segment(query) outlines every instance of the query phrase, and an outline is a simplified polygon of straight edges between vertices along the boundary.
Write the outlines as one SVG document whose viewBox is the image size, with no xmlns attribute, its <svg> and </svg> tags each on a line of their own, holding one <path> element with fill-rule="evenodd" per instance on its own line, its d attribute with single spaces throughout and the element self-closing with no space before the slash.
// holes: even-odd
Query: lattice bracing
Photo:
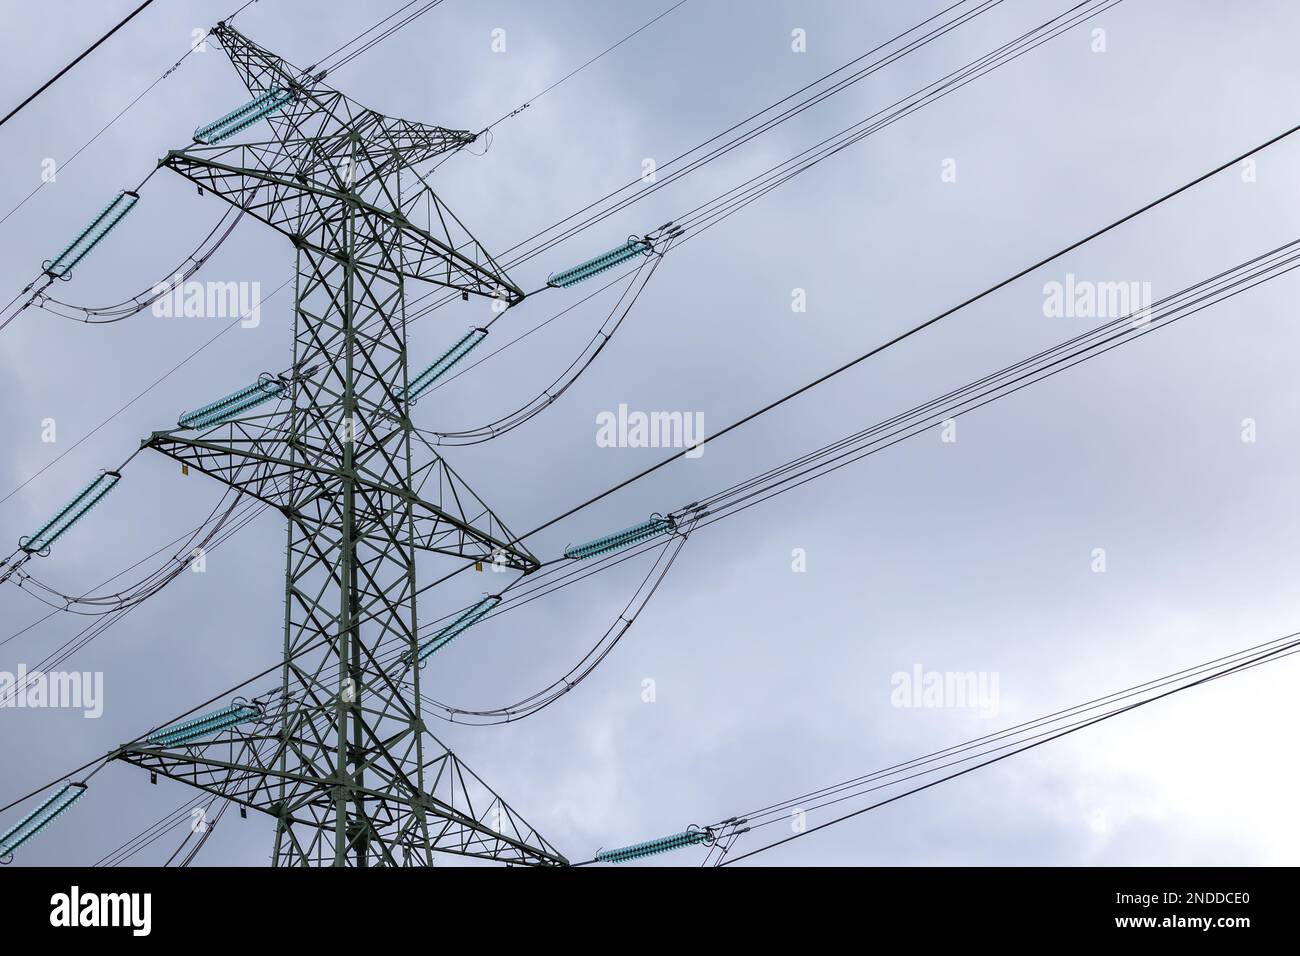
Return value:
<svg viewBox="0 0 1300 956">
<path fill-rule="evenodd" d="M 528 574 L 540 564 L 411 424 L 407 406 L 406 294 L 409 282 L 422 281 L 514 302 L 523 296 L 420 178 L 408 175 L 416 164 L 473 140 L 469 134 L 382 117 L 255 45 L 225 25 L 215 35 L 252 94 L 289 89 L 294 95 L 253 101 L 278 107 L 265 119 L 274 138 L 260 142 L 195 147 L 169 153 L 162 163 L 290 237 L 297 256 L 292 371 L 276 378 L 276 406 L 260 402 L 233 419 L 155 432 L 144 444 L 280 511 L 287 523 L 281 688 L 267 699 L 256 728 L 240 724 L 204 740 L 170 747 L 141 741 L 123 748 L 119 758 L 271 815 L 277 820 L 274 860 L 278 865 L 428 865 L 439 852 L 528 865 L 564 864 L 562 856 L 426 730 L 420 711 L 419 671 L 405 664 L 418 646 L 416 555 L 421 552 L 506 565 Z M 240 137 L 256 134 L 237 109 L 229 123 Z"/>
<path fill-rule="evenodd" d="M 333 236 L 344 223 L 359 231 L 355 263 L 515 305 L 525 295 L 415 169 L 418 164 L 475 141 L 474 134 L 388 117 L 360 105 L 323 82 L 257 46 L 227 25 L 215 28 L 216 41 L 225 49 L 252 94 L 289 89 L 294 95 L 286 107 L 266 117 L 239 142 L 169 151 L 159 162 L 288 236 L 295 244 L 319 254 L 338 255 Z M 269 127 L 271 140 L 247 141 Z"/>
</svg>

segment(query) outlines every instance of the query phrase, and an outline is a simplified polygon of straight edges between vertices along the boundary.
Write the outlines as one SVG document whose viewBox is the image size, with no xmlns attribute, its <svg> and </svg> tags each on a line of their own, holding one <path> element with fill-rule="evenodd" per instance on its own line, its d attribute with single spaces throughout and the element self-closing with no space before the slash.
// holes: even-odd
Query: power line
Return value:
<svg viewBox="0 0 1300 956">
<path fill-rule="evenodd" d="M 0 127 L 38 97 L 85 58 L 144 10 L 152 4 L 154 0 L 145 0 L 140 5 L 57 73 L 50 79 L 20 103 L 0 120 Z"/>
<path fill-rule="evenodd" d="M 1226 277 L 1231 277 L 1234 271 L 1238 271 L 1243 268 L 1257 265 L 1261 263 L 1266 263 L 1270 257 L 1277 255 L 1281 251 L 1285 250 L 1289 247 L 1280 247 L 1282 248 L 1255 258 L 1244 263 L 1235 270 L 1229 270 L 1218 274 L 1210 279 L 1195 286 L 1188 290 L 1184 290 L 1184 292 L 1175 294 L 1161 301 L 1167 303 L 1178 303 L 1178 308 L 1183 309 L 1190 309 L 1191 305 L 1197 307 L 1190 311 L 1198 311 L 1203 308 L 1207 307 L 1204 298 L 1195 300 L 1190 303 L 1181 303 L 1181 300 L 1193 291 L 1209 285 L 1213 285 Z M 280 665 L 271 665 L 273 666 L 254 675 L 246 680 L 236 685 L 225 692 L 212 698 L 204 703 L 199 705 L 186 713 L 178 716 L 175 720 L 179 720 L 187 716 L 202 707 L 211 704 L 225 696 L 236 691 L 273 672 Z M 1108 325 L 1100 327 L 1099 329 L 1089 333 L 1084 333 L 1062 344 L 1064 345 L 1069 345 L 1077 342 L 1081 340 L 1086 340 L 1091 338 L 1115 324 L 1116 323 L 1108 323 Z M 43 787 L 16 800 L 4 807 L 0 808 L 0 813 L 18 804 L 31 797 L 59 781 L 55 781 Z M 1231 290 L 1228 294 L 1223 296 L 1225 298 L 1237 294 L 1237 292 L 1241 291 L 1242 281 L 1234 279 L 1232 282 L 1225 286 L 1225 290 Z M 81 766 L 70 772 L 61 779 L 66 779 L 72 775 L 97 764 L 107 760 L 108 758 L 100 758 Z M 469 711 L 469 712 L 456 708 L 449 708 L 445 705 L 427 698 L 421 695 L 422 699 L 424 699 L 429 703 L 437 707 L 441 707 L 451 711 L 463 714 L 472 714 L 475 712 Z M 534 588 L 533 591 L 541 591 L 545 593 L 550 593 L 563 587 L 567 586 L 573 582 L 571 579 L 570 581 L 564 582 L 548 587 Z M 1016 369 L 1037 358 L 1044 355 L 1050 355 L 1063 346 L 1059 346 L 1052 349 L 1047 350 L 1041 353 L 1037 356 L 1031 357 L 1031 359 L 1025 360 L 1012 367 L 1012 369 Z M 422 591 L 437 584 L 446 579 L 467 569 L 470 565 L 464 565 L 459 569 L 428 585 L 426 585 L 421 589 Z M 588 657 L 599 652 L 600 656 L 596 663 L 598 663 L 599 659 L 603 659 L 604 655 L 608 653 L 608 647 L 602 652 L 599 651 L 601 646 L 598 642 L 597 648 L 593 649 L 587 656 Z M 305 651 L 315 649 L 315 648 L 328 642 L 332 638 L 324 636 L 318 644 L 313 644 L 301 650 Z M 1288 266 L 1291 267 L 1284 270 L 1285 271 L 1290 271 L 1290 269 L 1295 267 L 1290 265 L 1290 261 L 1284 260 L 1280 263 L 1276 264 L 1271 264 L 1269 268 L 1279 269 L 1283 266 Z M 631 557 L 635 556 L 635 554 L 628 554 L 620 557 L 615 561 L 610 562 L 610 565 L 616 564 L 629 559 Z M 555 695 L 544 704 L 541 706 L 546 706 L 563 693 L 568 691 L 563 689 L 560 693 Z M 988 376 L 978 381 L 985 382 L 996 377 L 1003 373 L 996 373 L 992 376 Z M 701 527 L 705 524 L 712 523 L 713 520 L 718 520 L 726 515 L 724 513 L 723 515 L 716 516 L 711 520 L 705 522 L 699 526 Z M 590 576 L 591 573 L 596 573 L 592 570 L 585 573 L 580 573 L 578 577 L 580 578 Z M 546 695 L 548 691 L 543 691 L 533 696 L 539 699 Z M 570 674 L 576 672 L 583 662 L 580 660 L 579 665 L 575 665 L 574 669 L 570 671 Z M 535 596 L 527 596 L 523 604 L 535 599 Z M 1017 391 L 1022 388 L 1027 386 L 1022 384 L 1016 386 L 1012 391 Z M 585 677 L 590 671 L 590 667 L 584 671 L 581 672 L 581 676 Z M 1262 279 L 1258 279 L 1258 275 L 1263 273 L 1256 273 L 1256 281 L 1251 284 L 1258 284 L 1258 281 L 1266 281 Z M 1117 347 L 1112 344 L 1106 347 L 1103 351 L 1109 351 L 1110 348 Z M 652 587 L 651 594 L 659 586 L 656 582 Z M 555 688 L 563 682 L 557 682 L 550 687 Z M 743 507 L 747 508 L 758 502 L 752 502 Z M 642 587 L 644 588 L 651 578 L 647 577 L 646 583 L 643 583 Z M 988 399 L 980 404 L 985 404 L 995 399 Z M 614 640 L 616 641 L 620 636 L 621 638 L 621 630 Z M 1149 330 L 1141 333 L 1142 334 L 1150 334 Z M 1056 371 L 1051 372 L 1054 376 L 1060 369 Z M 643 548 L 636 553 L 649 549 Z M 669 564 L 675 557 L 675 551 L 672 559 L 670 559 Z M 611 627 L 611 632 L 607 632 L 607 636 L 614 630 Z M 543 572 L 542 576 L 544 577 L 548 572 Z M 1116 322 L 1122 322 L 1125 320 L 1116 320 Z M 1295 246 L 1294 242 L 1288 246 Z M 130 610 L 128 607 L 123 613 Z M 896 439 L 892 444 L 901 439 Z M 665 568 L 663 573 L 666 573 L 667 568 Z M 655 574 L 653 568 L 651 574 Z M 1247 284 L 1246 288 L 1252 287 Z M 358 623 L 364 623 L 364 618 L 363 620 Z M 1255 666 L 1253 663 L 1248 666 Z M 964 390 L 958 390 L 958 392 L 965 391 Z M 855 814 L 851 814 L 848 816 L 857 815 Z M 846 819 L 849 817 L 844 817 L 842 819 Z M 931 405 L 934 403 L 926 403 Z M 639 614 L 639 610 L 635 613 Z M 525 700 L 533 700 L 529 698 Z M 925 789 L 924 787 L 917 789 Z M 1191 315 L 1191 312 L 1186 313 Z M 535 578 L 533 583 L 536 583 Z M 841 465 L 836 467 L 843 467 Z M 661 581 L 662 576 L 661 574 L 660 579 Z M 734 860 L 729 862 L 736 862 Z M 584 661 L 587 659 L 585 656 Z M 953 394 L 957 393 L 949 393 Z M 812 479 L 804 479 L 808 480 Z"/>
<path fill-rule="evenodd" d="M 786 122 L 825 99 L 846 89 L 905 56 L 912 54 L 1001 4 L 1005 0 L 980 0 L 978 6 L 964 11 L 893 51 L 839 79 L 831 87 L 819 91 L 727 141 L 671 173 L 665 171 L 720 139 L 744 127 L 802 93 L 814 88 L 872 55 L 888 48 L 972 0 L 959 1 L 905 30 L 822 76 L 659 165 L 656 184 L 646 189 L 640 178 L 623 185 L 504 250 L 503 255 L 519 252 L 515 257 L 505 262 L 505 267 L 512 269 L 653 194 L 670 183 L 699 169 L 740 145 Z M 638 191 L 566 228 L 563 232 L 523 251 L 529 244 L 554 232 L 562 226 L 633 189 Z M 454 300 L 455 296 L 448 295 L 411 313 L 407 321 L 413 321 Z M 414 306 L 436 295 L 440 290 L 434 290 L 412 301 Z"/>
<path fill-rule="evenodd" d="M 348 53 L 332 64 L 326 62 L 337 53 L 356 42 L 366 35 L 414 4 L 415 0 L 411 0 L 392 14 L 379 21 L 366 30 L 338 48 L 317 64 L 312 70 L 320 69 L 324 73 L 334 72 L 371 49 L 379 43 L 398 32 L 409 24 L 440 4 L 444 0 L 428 0 L 424 6 L 412 13 L 377 36 L 371 38 L 356 49 Z"/>
<path fill-rule="evenodd" d="M 58 455 L 27 478 L 0 499 L 0 505 L 7 501 L 63 458 L 70 453 L 129 408 L 249 316 L 244 313 L 222 328 L 218 332 L 132 398 Z M 291 277 L 263 298 L 262 302 L 267 301 L 295 281 Z"/>
<path fill-rule="evenodd" d="M 707 497 L 686 509 L 692 516 L 687 533 L 733 516 L 928 430 L 935 422 L 977 410 L 1227 300 L 1253 288 L 1300 268 L 1300 240 L 1293 241 L 1154 302 L 1148 312 L 1120 317 L 920 405 Z M 659 546 L 653 542 L 603 566 L 563 572 L 558 579 L 551 574 L 558 566 L 523 579 L 527 590 L 499 607 L 497 613 L 505 613 Z M 425 701 L 453 716 L 482 717 L 495 715 L 512 721 L 533 712 L 519 704 L 493 711 L 454 708 L 426 697 Z M 610 632 L 582 660 L 599 651 Z M 503 595 L 513 590 L 518 582 L 504 589 Z"/>
<path fill-rule="evenodd" d="M 673 227 L 689 231 L 685 241 L 696 238 L 765 195 L 850 146 L 950 94 L 990 72 L 1008 64 L 1082 22 L 1118 4 L 1122 0 L 1107 0 L 1107 5 L 1089 8 L 1080 13 L 1078 7 L 1055 17 L 956 70 L 807 149 L 673 219 Z M 882 65 L 878 63 L 838 82 L 835 86 L 739 138 L 673 175 L 683 176 L 814 104 Z M 668 183 L 662 183 L 577 226 L 572 234 L 586 229 Z M 455 378 L 493 356 L 489 355 L 458 372 Z M 435 303 L 411 318 L 416 318 L 442 303 Z M 521 258 L 521 262 L 544 250 L 538 249 Z M 969 11 L 963 16 L 972 17 L 981 11 Z M 449 377 L 434 387 L 449 383 Z M 495 438 L 496 432 L 480 440 Z"/>
<path fill-rule="evenodd" d="M 1166 195 L 1157 200 L 1102 229 L 1043 260 L 1017 274 L 990 288 L 957 306 L 945 313 L 940 314 L 908 332 L 849 363 L 777 401 L 763 408 L 740 421 L 735 423 L 713 437 L 719 437 L 729 431 L 793 398 L 801 393 L 834 376 L 876 353 L 885 349 L 947 316 L 952 314 L 970 304 L 997 290 L 1049 262 L 1065 254 L 1136 216 L 1178 194 L 1206 178 L 1215 174 L 1223 169 L 1240 161 L 1244 156 L 1218 168 Z M 633 478 L 626 481 L 605 493 L 578 507 L 584 507 L 588 504 L 600 499 L 639 478 L 651 472 L 686 453 L 684 450 L 683 452 L 664 461 Z M 1293 132 L 1300 127 L 1295 127 L 1286 133 L 1281 135 L 1246 154 L 1248 156 L 1260 150 Z M 576 508 L 541 527 L 546 527 L 567 516 L 580 509 Z M 354 615 L 353 626 L 359 629 L 363 619 Z M 383 35 L 377 39 L 372 41 L 368 41 L 370 44 L 362 48 L 361 53 L 379 39 L 383 39 Z M 124 609 L 114 609 L 121 610 L 123 614 L 131 609 L 129 607 Z M 290 656 L 287 651 L 285 660 L 286 666 Z M 115 752 L 115 755 L 121 756 L 125 748 L 121 751 Z M 384 34 L 384 36 L 390 35 L 394 28 L 390 28 L 389 32 Z M 398 28 L 408 22 L 409 20 L 404 21 L 396 27 Z M 527 534 L 532 534 L 542 529 L 539 528 Z M 367 647 L 367 654 L 373 648 Z M 358 54 L 349 54 L 349 58 Z M 337 633 L 349 633 L 341 630 Z M 514 541 L 521 540 L 517 537 Z M 347 62 L 347 58 L 342 62 Z M 369 615 L 369 610 L 365 613 Z M 378 644 L 373 646 L 377 648 Z M 532 600 L 531 596 L 528 600 Z"/>
<path fill-rule="evenodd" d="M 509 722 L 537 713 L 569 692 L 599 665 L 637 618 L 659 586 L 690 531 L 724 519 L 920 433 L 926 425 L 915 427 L 907 422 L 925 413 L 925 420 L 974 410 L 1168 325 L 1297 268 L 1299 239 L 1241 264 L 1154 303 L 1144 324 L 1134 325 L 1133 316 L 1121 317 L 1073 338 L 822 449 L 701 500 L 699 518 L 690 518 L 674 549 L 666 549 L 616 622 L 565 676 L 548 687 L 509 706 L 492 709 L 467 709 L 448 705 L 422 694 L 421 699 L 450 719 L 478 723 Z M 659 546 L 655 543 L 584 567 L 562 572 L 557 579 L 545 580 L 564 565 L 555 563 L 541 574 L 518 580 L 502 590 L 504 595 L 525 579 L 529 588 L 501 606 L 501 612 L 527 604 Z M 108 623 L 92 625 L 41 664 L 42 669 L 60 663 L 119 619 L 117 615 Z M 835 451 L 837 458 L 786 477 L 792 466 L 804 466 Z M 848 443 L 862 436 L 873 438 L 864 451 L 842 451 Z M 257 508 L 223 537 L 234 534 L 265 507 Z M 453 612 L 421 626 L 423 632 L 458 613 Z M 402 655 L 400 647 L 384 657 L 389 664 Z M 935 409 L 946 399 L 956 404 L 939 412 Z M 759 479 L 768 480 L 768 487 L 752 490 Z M 880 434 L 888 426 L 898 425 L 896 432 Z M 1031 367 L 1030 373 L 1009 378 Z"/>
<path fill-rule="evenodd" d="M 685 4 L 689 0 L 679 0 L 674 5 L 666 9 L 622 38 L 531 97 L 513 110 L 505 114 L 485 127 L 481 132 L 487 132 L 507 119 L 517 114 L 561 85 L 644 31 Z"/>
<path fill-rule="evenodd" d="M 684 511 L 700 516 L 690 520 L 690 528 L 702 528 L 743 511 L 923 432 L 934 419 L 973 411 L 1108 352 L 1300 267 L 1300 239 L 1241 263 L 1154 303 L 1139 322 L 1135 314 L 1118 318 L 843 439 L 704 498 Z M 565 562 L 546 562 L 549 568 L 523 579 L 529 587 L 510 601 L 503 602 L 496 613 L 504 613 L 660 546 L 655 542 L 591 566 L 564 572 L 556 579 L 552 574 L 564 568 Z M 427 702 L 450 713 L 482 716 L 485 712 L 453 708 L 425 697 Z M 467 564 L 422 589 L 433 587 L 469 568 Z M 422 632 L 459 613 L 454 611 L 421 627 Z M 504 595 L 521 582 L 517 581 L 503 590 Z"/>
<path fill-rule="evenodd" d="M 973 295 L 954 306 L 918 324 L 823 375 L 731 423 L 709 437 L 706 441 L 713 441 L 731 432 L 928 328 L 1111 231 L 1297 132 L 1300 128 L 1298 124 L 1153 200 Z M 588 499 L 520 536 L 520 540 L 528 538 L 678 460 L 694 450 L 686 447 Z"/>
<path fill-rule="evenodd" d="M 1200 678 L 1150 697 L 1085 720 L 1081 720 L 1061 730 L 1011 750 L 891 796 L 823 823 L 775 841 L 736 857 L 718 863 L 723 866 L 730 865 L 887 805 L 1064 737 L 1173 695 L 1260 665 L 1284 658 L 1300 650 L 1300 640 L 1289 640 L 1288 642 Z"/>
<path fill-rule="evenodd" d="M 973 411 L 1099 356 L 1300 267 L 1300 240 L 1293 241 L 1208 278 L 1152 304 L 1148 314 L 1120 317 L 841 440 L 705 498 L 683 510 L 687 522 L 683 534 L 711 525 L 921 433 L 935 420 Z M 571 562 L 549 561 L 545 570 L 514 582 L 501 591 L 504 597 L 522 582 L 526 589 L 501 603 L 494 614 L 506 613 L 661 546 L 656 541 L 587 566 L 570 567 Z M 510 706 L 490 710 L 455 708 L 421 694 L 426 703 L 454 718 L 516 720 L 540 710 L 526 705 L 535 698 L 540 700 L 550 688 Z M 617 622 L 568 674 L 587 675 L 583 663 L 598 652 L 601 659 L 622 634 Z M 422 633 L 462 612 L 455 611 L 421 626 Z M 559 696 L 573 688 L 563 679 L 552 684 Z M 401 656 L 400 648 L 385 657 L 390 662 Z M 630 624 L 626 611 L 619 619 Z M 639 615 L 643 602 L 632 616 Z"/>
</svg>

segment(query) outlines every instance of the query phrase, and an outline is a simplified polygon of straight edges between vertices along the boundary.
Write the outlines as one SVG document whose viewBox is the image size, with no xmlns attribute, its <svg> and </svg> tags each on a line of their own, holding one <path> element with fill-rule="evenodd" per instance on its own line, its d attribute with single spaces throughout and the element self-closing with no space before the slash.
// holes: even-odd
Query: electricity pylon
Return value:
<svg viewBox="0 0 1300 956">
<path fill-rule="evenodd" d="M 213 33 L 251 93 L 288 101 L 269 118 L 273 140 L 171 151 L 159 162 L 288 236 L 297 251 L 294 369 L 285 386 L 289 409 L 238 418 L 194 434 L 181 429 L 154 433 L 144 444 L 278 509 L 288 520 L 283 672 L 279 694 L 269 696 L 261 722 L 249 732 L 237 727 L 201 742 L 173 745 L 139 742 L 122 747 L 119 758 L 276 817 L 275 865 L 429 865 L 438 851 L 522 864 L 564 865 L 566 860 L 429 733 L 421 717 L 418 667 L 406 673 L 417 646 L 416 553 L 424 551 L 532 571 L 539 563 L 412 428 L 403 396 L 408 379 L 405 302 L 407 282 L 417 280 L 514 305 L 524 295 L 411 167 L 474 141 L 472 134 L 381 116 L 251 42 L 224 22 Z"/>
</svg>

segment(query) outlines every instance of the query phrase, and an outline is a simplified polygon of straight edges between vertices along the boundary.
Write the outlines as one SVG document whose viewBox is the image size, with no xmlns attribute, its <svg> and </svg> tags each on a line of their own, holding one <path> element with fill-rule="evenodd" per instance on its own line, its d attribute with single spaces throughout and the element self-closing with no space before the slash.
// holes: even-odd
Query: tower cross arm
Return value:
<svg viewBox="0 0 1300 956">
<path fill-rule="evenodd" d="M 481 528 L 464 515 L 457 514 L 411 490 L 380 480 L 360 469 L 327 464 L 317 459 L 302 461 L 272 450 L 273 443 L 248 443 L 238 447 L 212 438 L 183 436 L 171 431 L 156 432 L 141 445 L 152 448 L 302 521 L 331 512 L 326 505 L 343 479 L 351 481 L 363 506 L 358 508 L 355 520 L 358 533 L 382 540 L 388 517 L 393 511 L 409 508 L 414 528 L 412 545 L 420 550 L 483 560 L 500 559 L 508 567 L 530 573 L 540 568 L 540 561 L 524 547 L 493 527 Z M 286 488 L 283 476 L 292 471 L 297 476 L 294 489 Z"/>
<path fill-rule="evenodd" d="M 385 208 L 360 193 L 344 179 L 324 181 L 294 173 L 283 165 L 281 156 L 265 144 L 246 144 L 227 147 L 201 147 L 167 152 L 158 165 L 169 168 L 287 236 L 295 245 L 332 258 L 337 255 L 328 238 L 340 205 L 353 211 L 360 236 L 355 264 L 514 304 L 526 296 L 477 242 L 452 235 L 449 227 L 441 237 L 412 221 L 402 209 Z M 449 225 L 449 220 L 440 215 L 439 224 Z M 388 196 L 383 190 L 375 198 Z"/>
</svg>

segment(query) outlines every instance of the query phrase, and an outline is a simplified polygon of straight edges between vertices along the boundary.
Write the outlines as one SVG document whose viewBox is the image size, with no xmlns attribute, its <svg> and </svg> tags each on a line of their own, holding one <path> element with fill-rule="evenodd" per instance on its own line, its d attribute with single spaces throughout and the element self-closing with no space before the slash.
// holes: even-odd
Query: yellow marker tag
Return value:
<svg viewBox="0 0 1300 956">
<path fill-rule="evenodd" d="M 483 569 L 483 565 L 481 561 L 475 561 L 475 570 L 480 573 Z"/>
<path fill-rule="evenodd" d="M 189 472 L 188 464 L 182 463 L 182 472 L 183 476 L 188 476 Z"/>
</svg>

